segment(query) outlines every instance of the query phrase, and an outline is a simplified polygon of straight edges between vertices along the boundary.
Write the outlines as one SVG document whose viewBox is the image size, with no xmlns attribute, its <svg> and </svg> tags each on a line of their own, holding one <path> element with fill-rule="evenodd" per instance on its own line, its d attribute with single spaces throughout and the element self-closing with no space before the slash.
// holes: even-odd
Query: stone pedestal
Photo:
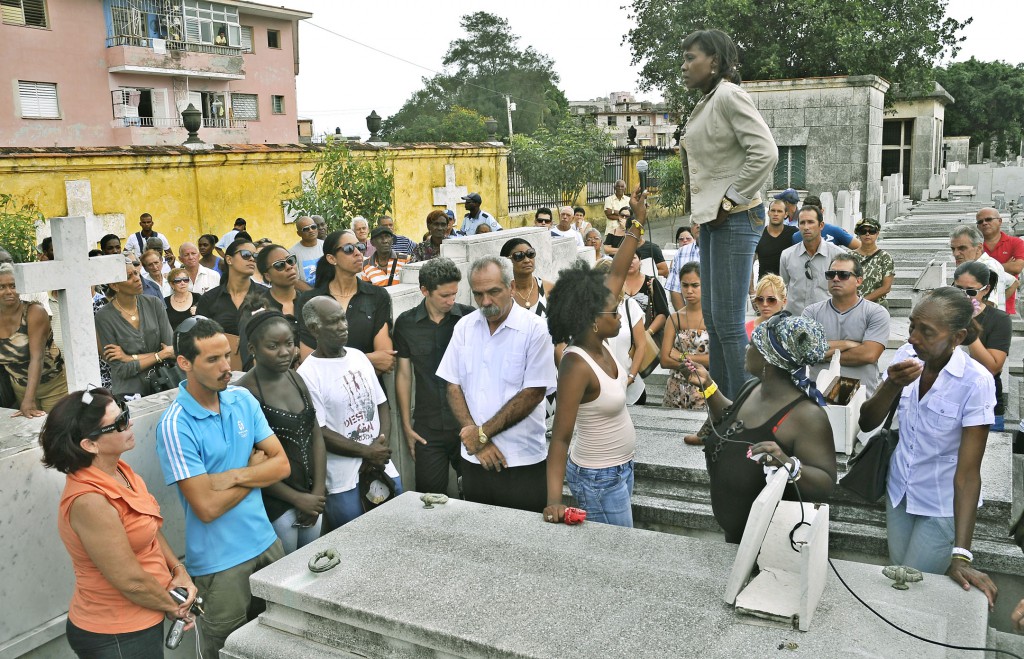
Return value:
<svg viewBox="0 0 1024 659">
<path fill-rule="evenodd" d="M 737 549 L 721 542 L 590 523 L 575 527 L 545 524 L 538 514 L 454 501 L 427 511 L 411 491 L 252 576 L 253 593 L 269 601 L 266 613 L 231 636 L 221 656 L 236 659 L 295 657 L 546 657 L 562 659 L 603 657 L 773 657 L 790 642 L 806 657 L 830 657 L 845 652 L 861 657 L 954 656 L 895 632 L 856 602 L 830 574 L 809 632 L 774 626 L 736 613 L 722 598 Z M 977 590 L 965 592 L 944 576 L 930 575 L 907 591 L 894 591 L 879 567 L 836 560 L 836 567 L 855 591 L 890 620 L 927 637 L 955 644 L 982 646 L 986 636 L 986 600 Z M 326 547 L 338 550 L 341 564 L 326 573 L 312 574 L 306 566 L 310 558 Z"/>
</svg>

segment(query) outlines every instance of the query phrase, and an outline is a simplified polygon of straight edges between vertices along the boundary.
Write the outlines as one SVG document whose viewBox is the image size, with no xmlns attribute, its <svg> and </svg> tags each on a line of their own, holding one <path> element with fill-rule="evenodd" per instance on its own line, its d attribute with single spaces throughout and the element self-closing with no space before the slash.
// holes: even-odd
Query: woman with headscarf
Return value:
<svg viewBox="0 0 1024 659">
<path fill-rule="evenodd" d="M 756 328 L 746 352 L 745 369 L 754 376 L 740 389 L 734 402 L 727 399 L 704 367 L 690 360 L 686 362 L 693 374 L 692 381 L 703 389 L 713 426 L 705 442 L 705 454 L 714 516 L 725 532 L 726 542 L 740 543 L 752 504 L 766 483 L 766 475 L 779 467 L 791 473 L 783 498 L 798 500 L 794 483 L 799 480 L 799 494 L 803 501 L 823 501 L 830 495 L 836 482 L 835 447 L 830 423 L 823 408 L 824 400 L 808 376 L 807 367 L 820 361 L 829 347 L 822 325 L 812 319 L 782 312 Z"/>
</svg>

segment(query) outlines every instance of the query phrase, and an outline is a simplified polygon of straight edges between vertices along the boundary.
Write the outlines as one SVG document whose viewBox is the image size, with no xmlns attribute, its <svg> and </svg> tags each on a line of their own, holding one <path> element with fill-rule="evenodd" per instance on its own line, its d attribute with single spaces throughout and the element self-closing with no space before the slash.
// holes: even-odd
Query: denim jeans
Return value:
<svg viewBox="0 0 1024 659">
<path fill-rule="evenodd" d="M 744 369 L 744 354 L 748 341 L 744 325 L 754 252 L 764 226 L 765 210 L 763 204 L 747 210 L 730 214 L 724 223 L 712 229 L 706 224 L 702 225 L 700 235 L 701 297 L 704 321 L 709 335 L 710 375 L 727 398 L 732 399 L 749 376 Z"/>
<path fill-rule="evenodd" d="M 631 528 L 633 524 L 631 502 L 634 480 L 634 464 L 632 460 L 621 465 L 598 469 L 585 468 L 577 465 L 569 459 L 566 466 L 566 480 L 572 493 L 580 507 L 587 511 L 587 521 L 591 521 Z"/>
<path fill-rule="evenodd" d="M 69 619 L 66 624 L 66 638 L 71 648 L 80 659 L 150 659 L 163 657 L 163 621 L 147 629 L 134 632 L 115 634 L 94 633 L 78 628 Z"/>
<path fill-rule="evenodd" d="M 953 517 L 930 517 L 908 513 L 906 496 L 895 509 L 886 494 L 887 531 L 890 559 L 894 565 L 904 565 L 929 573 L 944 574 L 949 567 L 955 535 Z"/>
<path fill-rule="evenodd" d="M 358 485 L 351 489 L 340 493 L 328 494 L 324 513 L 322 517 L 322 534 L 324 535 L 357 518 L 363 514 Z M 403 492 L 401 480 L 397 475 L 394 479 L 396 496 Z"/>
<path fill-rule="evenodd" d="M 298 510 L 293 508 L 286 511 L 272 522 L 275 531 L 283 546 L 286 555 L 291 553 L 320 537 L 323 515 L 318 516 L 316 521 L 311 527 L 296 526 L 298 519 Z"/>
</svg>

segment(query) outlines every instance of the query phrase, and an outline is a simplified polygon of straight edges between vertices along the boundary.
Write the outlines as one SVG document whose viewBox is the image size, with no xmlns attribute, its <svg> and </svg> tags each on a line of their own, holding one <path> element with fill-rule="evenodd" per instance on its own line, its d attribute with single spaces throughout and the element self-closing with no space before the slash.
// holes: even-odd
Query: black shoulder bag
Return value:
<svg viewBox="0 0 1024 659">
<path fill-rule="evenodd" d="M 890 462 L 899 440 L 897 429 L 892 429 L 891 425 L 900 401 L 900 396 L 896 396 L 880 431 L 870 439 L 860 451 L 848 461 L 848 472 L 839 482 L 840 486 L 871 503 L 876 503 L 885 493 Z"/>
</svg>

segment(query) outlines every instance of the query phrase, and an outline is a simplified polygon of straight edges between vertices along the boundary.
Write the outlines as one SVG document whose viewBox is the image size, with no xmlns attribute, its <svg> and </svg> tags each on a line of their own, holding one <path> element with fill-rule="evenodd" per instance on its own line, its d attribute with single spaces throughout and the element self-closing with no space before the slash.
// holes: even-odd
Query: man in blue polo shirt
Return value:
<svg viewBox="0 0 1024 659">
<path fill-rule="evenodd" d="M 265 604 L 251 597 L 248 576 L 285 555 L 267 515 L 260 491 L 290 475 L 290 465 L 281 445 L 269 426 L 256 399 L 246 389 L 230 386 L 230 344 L 219 323 L 202 317 L 194 317 L 183 322 L 174 336 L 177 363 L 188 379 L 180 384 L 177 398 L 163 414 L 157 431 L 157 450 L 166 484 L 177 484 L 186 519 L 186 567 L 205 602 L 205 614 L 199 622 L 203 657 L 218 657 L 228 635 L 256 616 Z"/>
</svg>

